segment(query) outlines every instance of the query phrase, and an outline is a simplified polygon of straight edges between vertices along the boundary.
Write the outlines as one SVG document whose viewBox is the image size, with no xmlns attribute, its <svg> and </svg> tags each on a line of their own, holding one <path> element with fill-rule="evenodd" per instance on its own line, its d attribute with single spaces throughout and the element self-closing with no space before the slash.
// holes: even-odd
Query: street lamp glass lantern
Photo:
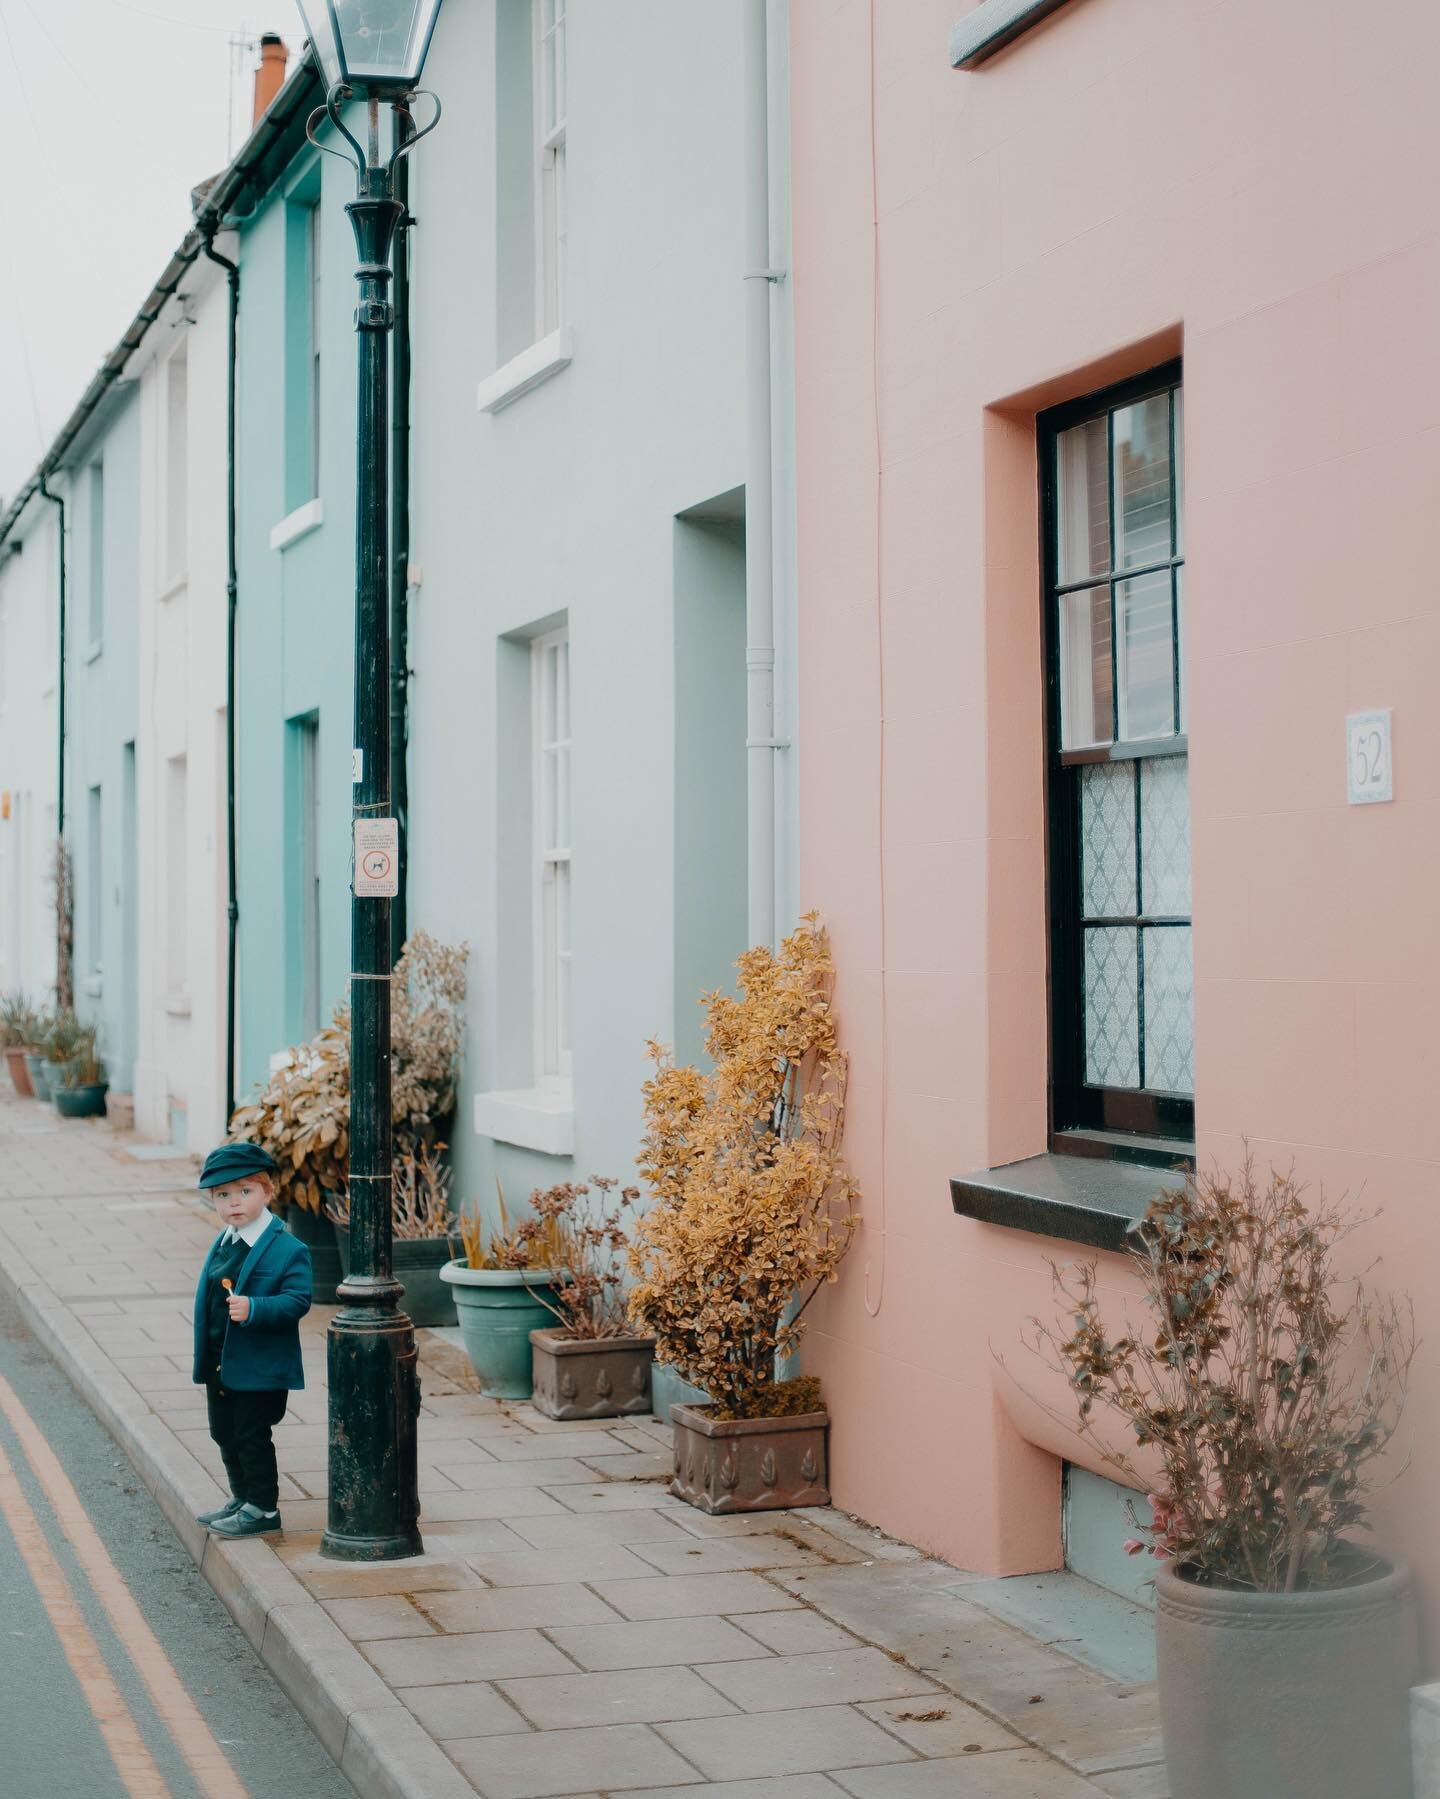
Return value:
<svg viewBox="0 0 1440 1799">
<path fill-rule="evenodd" d="M 362 97 L 401 98 L 417 89 L 442 0 L 299 0 L 299 9 L 328 90 L 340 83 Z"/>
</svg>

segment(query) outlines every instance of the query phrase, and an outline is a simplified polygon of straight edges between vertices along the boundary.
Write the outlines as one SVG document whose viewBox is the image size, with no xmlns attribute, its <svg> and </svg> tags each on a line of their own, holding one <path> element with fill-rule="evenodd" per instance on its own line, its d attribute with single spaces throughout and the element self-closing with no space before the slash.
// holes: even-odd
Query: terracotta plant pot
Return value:
<svg viewBox="0 0 1440 1799">
<path fill-rule="evenodd" d="M 826 1455 L 829 1414 L 822 1411 L 786 1417 L 734 1420 L 714 1419 L 709 1407 L 679 1405 L 671 1407 L 676 1473 L 670 1492 L 711 1515 L 829 1504 Z"/>
<path fill-rule="evenodd" d="M 18 1097 L 34 1098 L 35 1094 L 26 1065 L 26 1053 L 22 1045 L 12 1045 L 5 1048 L 5 1056 L 12 1084 Z"/>
<path fill-rule="evenodd" d="M 311 1255 L 313 1279 L 313 1300 L 315 1304 L 332 1305 L 337 1303 L 336 1289 L 341 1278 L 341 1270 L 333 1223 L 328 1217 L 291 1203 L 285 1210 L 285 1224 L 292 1234 L 307 1245 Z"/>
<path fill-rule="evenodd" d="M 1412 1792 L 1407 1693 L 1419 1676 L 1417 1623 L 1413 1584 L 1407 1569 L 1381 1560 L 1372 1578 L 1338 1589 L 1280 1594 L 1198 1584 L 1163 1563 L 1156 1568 L 1158 1685 L 1168 1776 L 1173 1799 L 1408 1799 Z"/>
<path fill-rule="evenodd" d="M 455 1320 L 455 1307 L 450 1288 L 440 1278 L 442 1269 L 451 1260 L 452 1248 L 448 1237 L 418 1239 L 394 1238 L 392 1245 L 392 1269 L 405 1288 L 401 1307 L 416 1328 L 452 1327 Z M 350 1234 L 348 1225 L 333 1223 L 333 1230 L 343 1278 L 348 1278 L 350 1271 Z"/>
<path fill-rule="evenodd" d="M 459 1260 L 448 1262 L 439 1275 L 452 1292 L 464 1345 L 484 1393 L 497 1398 L 529 1399 L 532 1389 L 532 1356 L 529 1332 L 543 1327 L 555 1314 L 535 1294 L 540 1289 L 548 1295 L 557 1283 L 556 1273 L 546 1270 L 474 1269 Z"/>
<path fill-rule="evenodd" d="M 50 1097 L 49 1072 L 50 1065 L 43 1057 L 27 1051 L 24 1055 L 24 1065 L 29 1076 L 34 1097 L 42 1101 L 48 1101 Z"/>
<path fill-rule="evenodd" d="M 630 1337 L 583 1339 L 570 1336 L 563 1327 L 555 1326 L 530 1331 L 529 1338 L 533 1353 L 533 1399 L 537 1409 L 554 1420 L 571 1420 L 650 1413 L 654 1338 Z"/>
<path fill-rule="evenodd" d="M 54 1103 L 59 1114 L 64 1117 L 75 1118 L 104 1115 L 106 1108 L 106 1094 L 108 1090 L 108 1082 L 97 1082 L 68 1087 L 57 1087 L 54 1092 Z"/>
</svg>

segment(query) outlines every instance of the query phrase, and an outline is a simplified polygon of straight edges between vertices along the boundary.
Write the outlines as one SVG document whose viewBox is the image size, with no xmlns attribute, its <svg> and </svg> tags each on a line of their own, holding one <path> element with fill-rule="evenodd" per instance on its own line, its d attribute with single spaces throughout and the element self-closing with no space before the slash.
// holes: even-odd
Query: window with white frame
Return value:
<svg viewBox="0 0 1440 1799">
<path fill-rule="evenodd" d="M 187 897 L 188 877 L 187 758 L 183 755 L 167 759 L 165 767 L 164 819 L 165 823 L 165 964 L 167 989 L 170 996 L 177 998 L 187 994 L 189 972 L 188 915 Z"/>
<path fill-rule="evenodd" d="M 309 402 L 310 497 L 317 497 L 321 493 L 320 474 L 322 410 L 321 349 L 323 334 L 323 313 L 322 290 L 323 258 L 321 233 L 322 207 L 319 198 L 307 208 L 307 266 L 309 297 L 308 331 L 309 335 Z"/>
<path fill-rule="evenodd" d="M 105 518 L 104 499 L 104 460 L 97 459 L 89 468 L 88 490 L 89 586 L 89 639 L 91 646 L 99 646 L 103 639 L 105 558 L 104 553 Z"/>
<path fill-rule="evenodd" d="M 535 639 L 531 650 L 532 676 L 534 847 L 536 1073 L 539 1086 L 566 1083 L 571 1073 L 570 1023 L 571 1009 L 571 866 L 570 833 L 571 751 L 569 629 L 560 629 Z"/>
<path fill-rule="evenodd" d="M 568 223 L 567 170 L 567 0 L 534 0 L 536 97 L 534 110 L 536 141 L 537 196 L 537 335 L 544 336 L 558 329 L 565 313 L 565 272 Z"/>
<path fill-rule="evenodd" d="M 95 977 L 101 975 L 103 962 L 103 819 L 101 786 L 90 787 L 87 794 L 86 891 L 87 948 L 90 973 Z"/>
<path fill-rule="evenodd" d="M 167 585 L 178 583 L 186 575 L 188 539 L 188 372 L 184 343 L 166 364 L 165 459 L 165 565 Z"/>
</svg>

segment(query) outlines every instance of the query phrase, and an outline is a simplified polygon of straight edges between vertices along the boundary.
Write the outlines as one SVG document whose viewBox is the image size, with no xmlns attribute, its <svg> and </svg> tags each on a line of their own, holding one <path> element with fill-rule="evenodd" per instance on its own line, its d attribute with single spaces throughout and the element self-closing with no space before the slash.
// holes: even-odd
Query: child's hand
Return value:
<svg viewBox="0 0 1440 1799">
<path fill-rule="evenodd" d="M 231 1321 L 242 1324 L 247 1321 L 250 1313 L 250 1301 L 248 1297 L 231 1293 L 228 1299 L 228 1308 Z"/>
</svg>

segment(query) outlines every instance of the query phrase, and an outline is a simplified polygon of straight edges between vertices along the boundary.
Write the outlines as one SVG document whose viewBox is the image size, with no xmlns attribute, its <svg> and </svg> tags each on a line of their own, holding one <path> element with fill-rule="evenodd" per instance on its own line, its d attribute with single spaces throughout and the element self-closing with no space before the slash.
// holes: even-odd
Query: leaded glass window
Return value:
<svg viewBox="0 0 1440 1799">
<path fill-rule="evenodd" d="M 1043 419 L 1042 458 L 1047 506 L 1047 616 L 1051 658 L 1052 992 L 1054 1123 L 1056 1138 L 1085 1129 L 1187 1139 L 1193 1137 L 1194 1046 L 1186 691 L 1182 662 L 1183 495 L 1181 489 L 1183 406 L 1178 366 Z"/>
</svg>

